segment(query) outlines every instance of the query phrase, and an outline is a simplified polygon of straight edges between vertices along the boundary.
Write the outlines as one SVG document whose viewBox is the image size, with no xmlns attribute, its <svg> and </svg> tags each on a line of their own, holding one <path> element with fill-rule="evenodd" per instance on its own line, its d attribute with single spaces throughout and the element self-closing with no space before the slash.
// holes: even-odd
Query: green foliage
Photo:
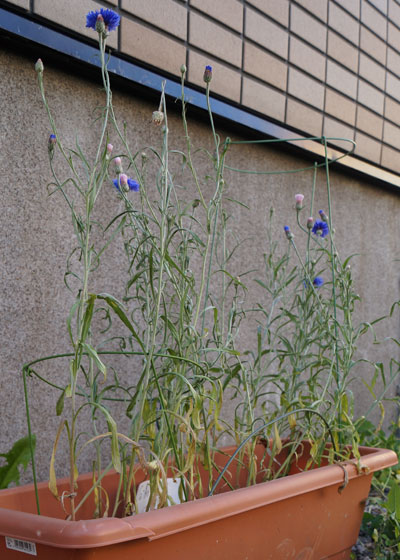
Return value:
<svg viewBox="0 0 400 560">
<path fill-rule="evenodd" d="M 386 470 L 374 474 L 372 490 L 369 500 L 370 504 L 363 517 L 362 530 L 365 534 L 369 535 L 374 544 L 373 552 L 375 560 L 397 560 L 400 554 L 400 463 Z M 358 428 L 361 443 L 365 445 L 390 449 L 394 450 L 400 459 L 400 446 L 399 427 L 398 423 L 393 423 L 387 433 L 381 429 L 377 431 L 374 425 L 365 419 L 361 419 Z"/>
<path fill-rule="evenodd" d="M 222 138 L 216 133 L 210 102 L 210 83 L 205 87 L 211 133 L 209 150 L 193 148 L 186 117 L 184 74 L 181 99 L 184 149 L 170 148 L 167 107 L 163 84 L 157 120 L 164 119 L 156 144 L 132 153 L 126 125 L 122 129 L 115 118 L 106 61 L 104 37 L 100 36 L 100 55 L 105 104 L 101 112 L 97 150 L 92 158 L 86 155 L 77 140 L 74 149 L 65 149 L 44 94 L 43 71 L 39 75 L 39 86 L 56 140 L 49 153 L 52 174 L 51 193 L 60 193 L 70 209 L 76 245 L 68 256 L 64 282 L 76 296 L 66 319 L 71 351 L 39 359 L 23 368 L 57 391 L 55 411 L 60 420 L 51 458 L 51 491 L 58 497 L 56 477 L 56 451 L 63 436 L 68 443 L 70 472 L 68 498 L 70 520 L 83 504 L 75 504 L 78 467 L 82 451 L 93 450 L 93 488 L 96 504 L 95 516 L 109 514 L 109 499 L 100 481 L 112 466 L 122 474 L 113 512 L 122 505 L 126 515 L 137 510 L 135 476 L 138 464 L 149 474 L 151 492 L 148 507 L 167 505 L 165 478 L 168 468 L 180 482 L 182 499 L 207 495 L 216 479 L 215 454 L 222 437 L 243 445 L 237 458 L 247 469 L 247 484 L 254 484 L 260 473 L 265 480 L 286 474 L 303 438 L 310 441 L 311 457 L 305 468 L 320 464 L 323 456 L 330 461 L 358 454 L 357 447 L 368 425 L 354 422 L 354 371 L 361 363 L 368 372 L 365 383 L 373 399 L 369 414 L 384 402 L 399 372 L 399 364 L 393 358 L 386 367 L 356 355 L 359 338 L 373 331 L 376 321 L 357 324 L 353 317 L 359 298 L 352 283 L 351 257 L 342 259 L 337 251 L 330 201 L 329 161 L 327 154 L 322 163 L 310 167 L 310 193 L 306 196 L 307 216 L 315 215 L 319 174 L 328 206 L 324 219 L 331 229 L 327 238 L 313 234 L 300 202 L 292 214 L 296 229 L 278 242 L 273 235 L 273 210 L 270 214 L 265 237 L 257 240 L 264 253 L 252 270 L 239 270 L 235 256 L 243 241 L 235 233 L 233 213 L 250 211 L 246 202 L 234 199 L 229 185 L 237 173 L 254 173 L 229 166 L 232 145 L 245 143 Z M 126 277 L 123 294 L 94 293 L 92 275 L 100 267 L 111 244 L 119 240 L 126 254 L 125 269 L 116 271 L 117 278 Z M 32 368 L 35 363 L 70 359 L 63 385 L 59 387 Z M 114 216 L 106 226 L 93 211 L 104 186 L 110 189 L 115 205 Z M 254 453 L 257 437 L 273 439 L 271 458 L 259 474 Z M 123 167 L 138 182 L 140 192 L 131 192 L 121 184 Z M 287 436 L 293 444 L 287 461 L 277 467 L 273 456 L 289 445 Z M 257 285 L 261 298 L 249 308 L 246 300 L 250 285 Z M 253 333 L 253 343 L 244 348 L 240 330 Z M 388 505 L 397 516 L 397 495 L 393 489 Z M 60 179 L 54 168 L 60 162 L 70 175 Z M 209 169 L 203 178 L 195 169 L 206 161 Z M 130 419 L 127 433 L 120 433 L 118 423 Z M 198 470 L 200 462 L 207 473 L 207 480 L 200 478 Z M 329 436 L 333 443 L 330 452 L 325 447 Z M 115 157 L 109 138 L 118 146 Z M 115 174 L 118 190 L 111 185 Z"/>
<path fill-rule="evenodd" d="M 15 483 L 17 486 L 20 482 L 20 474 L 19 469 L 21 468 L 25 471 L 31 461 L 31 449 L 29 437 L 24 437 L 15 442 L 11 449 L 6 454 L 0 453 L 0 456 L 5 460 L 5 464 L 0 467 L 0 489 L 7 488 L 11 483 Z M 33 451 L 35 449 L 36 441 L 35 436 L 32 436 Z"/>
</svg>

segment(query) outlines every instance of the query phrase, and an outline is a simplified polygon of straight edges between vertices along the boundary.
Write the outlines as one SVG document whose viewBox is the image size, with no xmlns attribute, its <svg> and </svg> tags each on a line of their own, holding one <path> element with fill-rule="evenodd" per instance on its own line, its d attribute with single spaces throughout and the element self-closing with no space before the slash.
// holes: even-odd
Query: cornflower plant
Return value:
<svg viewBox="0 0 400 560">
<path fill-rule="evenodd" d="M 185 84 L 186 66 L 181 67 L 181 104 L 185 149 L 171 149 L 166 98 L 163 83 L 159 108 L 152 113 L 152 124 L 160 133 L 160 147 L 149 146 L 135 152 L 131 148 L 126 128 L 119 125 L 114 110 L 106 57 L 106 38 L 119 24 L 119 15 L 109 9 L 102 9 L 87 15 L 87 26 L 98 32 L 102 82 L 106 98 L 99 120 L 99 140 L 91 159 L 77 142 L 73 150 L 65 148 L 46 99 L 43 82 L 44 67 L 40 60 L 36 63 L 39 85 L 51 128 L 47 151 L 53 177 L 50 194 L 60 193 L 70 210 L 77 245 L 68 258 L 65 282 L 75 297 L 66 322 L 72 351 L 37 359 L 23 367 L 29 433 L 31 429 L 26 380 L 33 374 L 60 392 L 55 411 L 61 417 L 50 462 L 50 488 L 71 520 L 92 493 L 95 505 L 94 516 L 129 515 L 214 493 L 221 478 L 229 488 L 235 488 L 245 469 L 247 485 L 287 474 L 305 439 L 310 441 L 312 461 L 306 467 L 319 464 L 323 457 L 333 461 L 351 454 L 359 458 L 357 425 L 354 421 L 351 386 L 353 369 L 361 360 L 354 356 L 358 339 L 379 320 L 354 326 L 352 317 L 357 300 L 348 259 L 341 261 L 334 241 L 326 138 L 324 163 L 315 165 L 308 216 L 313 216 L 317 169 L 322 166 L 326 174 L 328 212 L 319 211 L 319 218 L 302 220 L 305 195 L 295 195 L 295 216 L 300 233 L 305 236 L 305 253 L 302 257 L 291 228 L 284 226 L 288 246 L 281 256 L 269 228 L 269 246 L 264 256 L 264 277 L 233 269 L 232 257 L 241 243 L 230 235 L 229 204 L 245 204 L 231 198 L 225 170 L 238 174 L 252 172 L 227 165 L 231 145 L 247 143 L 221 139 L 216 131 L 210 101 L 212 66 L 205 67 L 204 77 L 212 150 L 194 150 L 186 116 Z M 91 279 L 111 243 L 120 239 L 126 255 L 126 285 L 122 296 L 93 292 Z M 389 375 L 373 363 L 375 375 L 368 387 L 375 399 L 369 413 L 382 403 L 398 374 L 398 362 L 391 360 Z M 94 447 L 93 486 L 77 504 L 78 465 L 83 452 Z M 69 489 L 58 495 L 55 462 L 59 440 L 66 433 L 69 453 Z M 35 371 L 38 363 L 69 358 L 68 382 L 58 386 Z M 119 206 L 109 224 L 101 224 L 93 212 L 104 184 L 113 190 Z M 222 436 L 237 444 L 237 480 L 222 467 L 218 446 Z M 246 305 L 248 278 L 257 281 L 267 297 L 247 310 Z M 251 325 L 257 322 L 255 349 L 243 348 L 238 335 L 242 324 Z M 121 475 L 113 504 L 101 482 L 112 467 Z M 205 178 L 200 177 L 195 165 L 199 154 L 207 160 L 210 170 Z M 149 493 L 143 504 L 136 478 L 148 477 Z M 57 158 L 63 159 L 71 174 L 63 180 L 56 171 Z M 384 387 L 380 395 L 375 394 L 376 371 L 382 374 Z M 116 424 L 124 415 L 129 418 L 129 429 L 121 433 Z M 124 357 L 114 369 L 105 364 L 112 356 Z M 90 424 L 80 428 L 85 410 L 89 410 Z M 257 445 L 261 440 L 266 445 L 261 462 Z M 99 328 L 94 318 L 102 317 L 107 327 Z M 110 440 L 110 450 L 105 461 L 104 442 Z M 174 498 L 170 495 L 171 482 L 178 487 Z M 110 138 L 122 147 L 116 154 Z M 286 460 L 279 455 L 284 446 L 287 450 Z M 328 435 L 332 445 L 326 453 Z M 173 170 L 175 164 L 181 171 L 181 176 Z M 113 381 L 106 377 L 112 368 Z"/>
</svg>

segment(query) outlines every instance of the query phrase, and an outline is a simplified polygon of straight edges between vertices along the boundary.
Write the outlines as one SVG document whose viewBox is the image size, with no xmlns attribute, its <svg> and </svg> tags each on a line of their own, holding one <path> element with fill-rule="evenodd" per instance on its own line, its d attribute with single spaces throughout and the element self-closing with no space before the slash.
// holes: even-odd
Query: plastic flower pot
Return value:
<svg viewBox="0 0 400 560">
<path fill-rule="evenodd" d="M 70 560 L 93 559 L 97 560 L 168 559 L 272 559 L 295 559 L 300 560 L 349 559 L 352 545 L 356 542 L 373 472 L 397 464 L 397 456 L 393 451 L 360 447 L 362 469 L 357 469 L 355 460 L 302 471 L 307 460 L 309 450 L 306 443 L 299 461 L 292 464 L 290 476 L 231 491 L 224 482 L 212 496 L 124 518 L 111 518 L 91 519 L 95 504 L 88 499 L 80 511 L 80 519 L 73 522 L 64 520 L 64 513 L 44 482 L 38 487 L 42 515 L 36 515 L 35 495 L 33 485 L 0 491 L 0 557 L 4 560 L 23 560 L 25 554 L 35 555 L 41 560 Z M 245 485 L 247 477 L 246 469 L 233 462 L 228 476 L 239 486 Z M 118 477 L 114 472 L 104 476 L 104 487 L 111 497 L 115 493 Z M 79 477 L 79 494 L 83 496 L 91 484 L 92 474 Z M 217 464 L 223 465 L 235 448 L 224 448 L 216 458 Z M 260 442 L 256 450 L 259 462 L 265 455 L 265 448 Z M 66 479 L 59 481 L 59 493 L 68 488 Z M 138 472 L 136 483 L 144 479 L 146 474 Z"/>
</svg>

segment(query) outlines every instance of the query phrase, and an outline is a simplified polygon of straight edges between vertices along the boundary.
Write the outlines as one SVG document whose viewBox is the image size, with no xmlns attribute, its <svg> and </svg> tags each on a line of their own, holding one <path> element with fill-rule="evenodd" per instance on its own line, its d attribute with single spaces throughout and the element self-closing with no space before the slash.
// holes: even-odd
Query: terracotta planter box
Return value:
<svg viewBox="0 0 400 560">
<path fill-rule="evenodd" d="M 393 451 L 360 447 L 365 474 L 358 474 L 355 464 L 350 461 L 341 466 L 331 465 L 299 473 L 307 458 L 305 453 L 288 477 L 230 491 L 222 485 L 214 496 L 122 519 L 116 518 L 89 519 L 94 507 L 88 501 L 81 511 L 82 519 L 74 522 L 65 521 L 60 506 L 50 493 L 45 483 L 40 484 L 40 503 L 43 515 L 37 516 L 33 485 L 0 491 L 0 560 L 24 560 L 35 554 L 39 560 L 134 560 L 160 559 L 265 560 L 296 560 L 349 559 L 352 545 L 356 542 L 373 472 L 396 464 L 398 459 Z M 104 486 L 112 498 L 118 475 L 111 473 L 104 478 Z M 79 493 L 83 495 L 91 483 L 91 475 L 84 475 L 80 477 Z M 236 479 L 237 468 L 234 464 L 231 468 L 232 479 L 240 486 L 247 479 L 244 472 Z M 349 481 L 344 491 L 339 490 L 345 479 L 344 468 Z M 264 448 L 260 443 L 257 450 L 260 460 L 264 453 Z M 221 454 L 217 461 L 223 466 L 227 459 Z M 235 448 L 224 448 L 225 453 L 232 453 Z M 60 481 L 60 491 L 62 486 L 67 481 Z"/>
</svg>

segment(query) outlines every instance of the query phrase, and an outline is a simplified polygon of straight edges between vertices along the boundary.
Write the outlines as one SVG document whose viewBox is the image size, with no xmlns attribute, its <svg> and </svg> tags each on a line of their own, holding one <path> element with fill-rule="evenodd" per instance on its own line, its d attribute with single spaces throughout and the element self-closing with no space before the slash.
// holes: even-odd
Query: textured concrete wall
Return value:
<svg viewBox="0 0 400 560">
<path fill-rule="evenodd" d="M 48 197 L 47 185 L 51 178 L 47 155 L 48 121 L 39 94 L 32 62 L 17 54 L 0 51 L 0 97 L 4 103 L 0 118 L 2 137 L 0 154 L 1 184 L 0 192 L 2 212 L 1 229 L 1 304 L 0 405 L 2 428 L 0 439 L 0 450 L 5 451 L 13 440 L 26 434 L 21 373 L 22 364 L 37 357 L 69 350 L 66 328 L 66 317 L 73 298 L 63 284 L 66 258 L 74 244 L 68 209 L 58 194 Z M 399 249 L 400 223 L 397 218 L 400 208 L 400 196 L 334 171 L 331 176 L 337 241 L 342 254 L 358 253 L 354 266 L 354 274 L 363 303 L 359 308 L 359 317 L 368 320 L 382 314 L 399 295 Z M 234 229 L 246 240 L 234 260 L 232 272 L 236 274 L 262 266 L 267 215 L 270 207 L 274 206 L 277 217 L 273 233 L 284 243 L 282 224 L 289 223 L 295 231 L 294 193 L 309 193 L 312 179 L 311 171 L 295 174 L 263 176 L 251 175 L 227 175 L 232 197 L 240 199 L 250 207 L 250 213 L 240 206 L 232 206 Z M 53 110 L 59 130 L 66 145 L 73 146 L 76 134 L 82 146 L 93 146 L 96 138 L 92 125 L 94 107 L 103 101 L 99 86 L 76 76 L 68 76 L 59 69 L 46 66 L 45 77 L 49 103 Z M 145 145 L 160 146 L 160 130 L 151 124 L 151 112 L 157 107 L 124 91 L 114 91 L 114 102 L 119 120 L 126 120 L 133 152 Z M 54 394 L 35 380 L 29 383 L 34 432 L 40 437 L 38 452 L 41 479 L 47 476 L 48 460 L 57 424 L 54 414 Z M 240 168 L 263 170 L 285 170 L 302 167 L 309 163 L 276 149 L 253 145 L 234 147 L 228 163 Z M 107 259 L 95 276 L 93 289 L 120 295 L 124 279 L 118 271 L 125 267 L 124 257 L 118 244 L 114 244 L 108 253 Z M 116 213 L 119 207 L 113 187 L 106 185 L 99 202 L 99 215 L 105 221 Z M 190 128 L 194 145 L 212 148 L 211 133 L 206 123 L 190 119 Z M 183 147 L 183 134 L 179 116 L 170 111 L 171 147 Z M 69 375 L 66 363 L 62 367 L 52 364 L 45 372 L 54 380 L 65 384 Z M 363 349 L 370 358 L 386 358 L 386 349 L 372 346 L 370 339 Z M 317 207 L 327 207 L 322 174 L 318 182 Z M 365 410 L 367 399 L 361 383 L 357 383 L 361 390 L 356 402 L 360 413 Z M 399 325 L 394 321 L 379 334 L 399 337 Z M 203 160 L 199 172 L 203 177 L 208 171 Z M 394 420 L 396 410 L 388 408 L 388 417 Z M 246 343 L 253 339 L 250 334 L 245 336 Z M 258 296 L 254 291 L 249 298 Z M 223 138 L 228 133 L 221 130 Z"/>
</svg>

